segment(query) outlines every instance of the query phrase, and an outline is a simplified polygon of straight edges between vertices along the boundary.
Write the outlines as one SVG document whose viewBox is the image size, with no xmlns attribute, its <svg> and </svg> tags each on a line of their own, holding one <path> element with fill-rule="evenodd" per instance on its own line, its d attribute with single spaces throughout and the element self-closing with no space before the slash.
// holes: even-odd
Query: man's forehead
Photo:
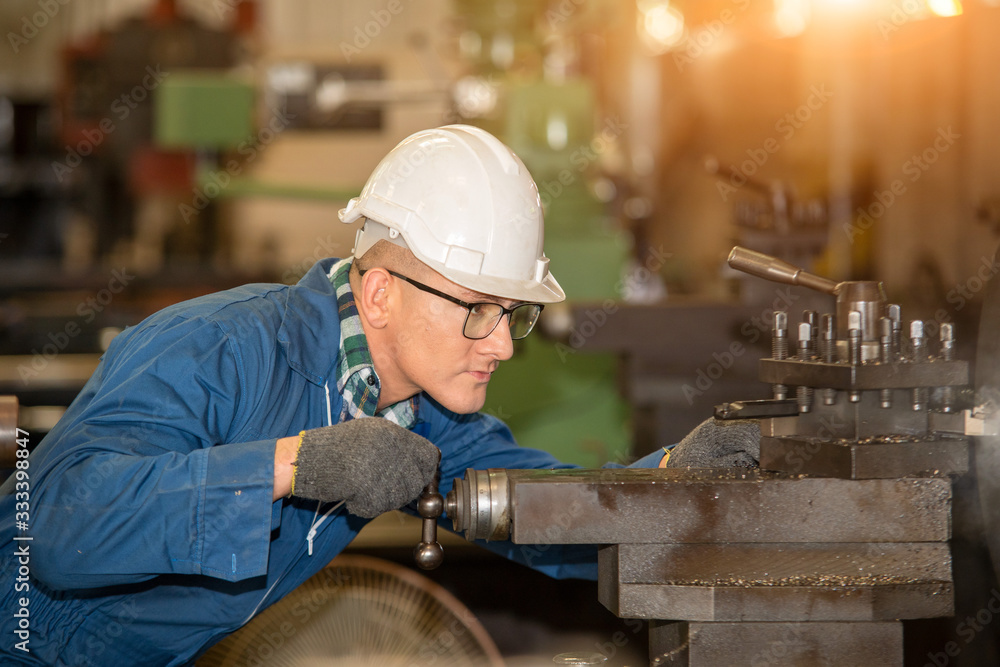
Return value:
<svg viewBox="0 0 1000 667">
<path fill-rule="evenodd" d="M 463 300 L 471 302 L 487 302 L 503 304 L 509 306 L 518 302 L 516 300 L 483 293 L 460 286 L 459 287 L 463 294 Z"/>
<path fill-rule="evenodd" d="M 502 304 L 508 307 L 521 302 L 516 300 L 480 292 L 463 286 L 456 283 L 430 267 L 422 265 L 429 271 L 452 287 L 452 293 L 459 298 L 465 301 L 473 303 L 482 302 L 489 302 Z"/>
</svg>

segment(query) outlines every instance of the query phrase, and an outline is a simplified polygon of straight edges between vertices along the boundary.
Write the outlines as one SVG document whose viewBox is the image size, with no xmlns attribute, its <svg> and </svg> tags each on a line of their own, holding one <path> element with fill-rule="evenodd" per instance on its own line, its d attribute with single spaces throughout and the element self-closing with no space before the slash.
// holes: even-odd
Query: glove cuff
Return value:
<svg viewBox="0 0 1000 667">
<path fill-rule="evenodd" d="M 295 449 L 295 455 L 292 464 L 293 472 L 292 477 L 291 488 L 289 496 L 295 495 L 295 484 L 298 473 L 298 457 L 306 431 L 302 430 L 298 435 L 297 443 Z"/>
<path fill-rule="evenodd" d="M 328 426 L 301 431 L 293 465 L 292 493 L 298 497 L 321 500 L 327 502 L 342 500 L 352 487 L 346 473 L 351 463 L 343 460 L 343 453 L 338 436 L 343 436 L 342 431 L 331 431 Z"/>
</svg>

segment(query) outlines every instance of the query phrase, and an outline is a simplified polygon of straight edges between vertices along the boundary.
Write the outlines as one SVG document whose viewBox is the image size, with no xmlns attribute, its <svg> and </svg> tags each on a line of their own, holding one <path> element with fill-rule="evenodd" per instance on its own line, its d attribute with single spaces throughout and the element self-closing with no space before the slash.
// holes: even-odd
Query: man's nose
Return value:
<svg viewBox="0 0 1000 667">
<path fill-rule="evenodd" d="M 508 316 L 504 315 L 492 333 L 483 340 L 486 345 L 484 351 L 501 361 L 509 360 L 513 354 L 513 343 L 510 332 Z"/>
</svg>

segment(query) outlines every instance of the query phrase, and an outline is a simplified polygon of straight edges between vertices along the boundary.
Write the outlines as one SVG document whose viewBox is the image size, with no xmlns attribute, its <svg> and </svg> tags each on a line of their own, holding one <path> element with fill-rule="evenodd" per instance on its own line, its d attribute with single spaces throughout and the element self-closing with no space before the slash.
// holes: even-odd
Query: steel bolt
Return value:
<svg viewBox="0 0 1000 667">
<path fill-rule="evenodd" d="M 813 334 L 812 332 L 813 328 L 808 322 L 802 322 L 798 328 L 798 359 L 803 362 L 811 361 L 812 355 L 811 347 Z M 799 413 L 807 413 L 811 411 L 813 400 L 813 388 L 805 386 L 798 386 L 796 392 Z"/>
<path fill-rule="evenodd" d="M 772 331 L 772 358 L 776 360 L 782 360 L 787 359 L 788 353 L 788 342 L 787 313 L 784 311 L 775 311 L 774 316 L 774 327 Z M 788 389 L 786 385 L 782 384 L 773 384 L 772 389 L 774 398 L 780 400 L 786 399 L 788 394 Z"/>
<path fill-rule="evenodd" d="M 953 324 L 949 323 L 942 323 L 940 329 L 940 340 L 941 344 L 940 357 L 943 361 L 950 361 L 954 360 L 955 347 L 954 328 Z M 941 411 L 948 413 L 953 412 L 954 396 L 954 387 L 950 386 L 946 386 L 942 388 L 941 397 Z"/>
<path fill-rule="evenodd" d="M 926 347 L 926 340 L 923 321 L 919 320 L 913 320 L 910 325 L 911 359 L 914 363 L 924 363 L 928 361 Z M 923 387 L 917 387 L 912 390 L 912 409 L 915 411 L 921 411 L 927 409 L 927 401 L 928 395 L 927 388 Z"/>
<path fill-rule="evenodd" d="M 848 318 L 848 354 L 849 362 L 854 366 L 861 365 L 862 355 L 862 344 L 861 313 L 858 311 L 850 311 Z M 851 403 L 856 403 L 861 401 L 861 391 L 853 390 L 848 393 L 848 398 Z"/>
<path fill-rule="evenodd" d="M 883 317 L 879 319 L 880 335 L 880 362 L 884 364 L 890 364 L 894 362 L 892 345 L 893 331 L 893 323 L 891 319 L 887 317 Z M 880 390 L 880 407 L 884 409 L 888 409 L 892 407 L 892 397 L 893 391 L 889 388 L 884 388 Z"/>
<path fill-rule="evenodd" d="M 821 332 L 819 340 L 819 345 L 818 354 L 821 360 L 825 363 L 834 363 L 836 354 L 836 338 L 834 316 L 831 314 L 822 314 L 820 321 L 820 326 Z M 832 388 L 823 388 L 821 392 L 823 404 L 830 406 L 836 404 L 837 390 Z"/>
</svg>

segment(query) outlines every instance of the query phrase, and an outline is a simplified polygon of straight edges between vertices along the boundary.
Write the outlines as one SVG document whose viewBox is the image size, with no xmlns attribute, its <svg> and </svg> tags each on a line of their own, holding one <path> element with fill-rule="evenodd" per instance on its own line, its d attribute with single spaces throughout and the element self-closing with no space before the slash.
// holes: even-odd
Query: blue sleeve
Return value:
<svg viewBox="0 0 1000 667">
<path fill-rule="evenodd" d="M 157 326 L 144 325 L 120 334 L 79 397 L 30 458 L 36 482 L 31 530 L 36 544 L 32 552 L 33 574 L 54 589 L 97 587 L 142 581 L 164 573 L 205 575 L 233 581 L 265 574 L 271 531 L 276 522 L 272 504 L 274 439 L 228 443 L 244 392 L 238 348 L 214 322 L 179 318 Z"/>
<path fill-rule="evenodd" d="M 666 450 L 672 449 L 672 446 L 662 449 L 658 449 L 625 466 L 615 463 L 608 463 L 602 467 L 609 468 L 657 468 L 663 458 L 666 454 Z"/>
<path fill-rule="evenodd" d="M 491 468 L 524 469 L 544 469 L 575 468 L 579 466 L 563 463 L 547 452 L 518 446 L 508 427 L 499 420 L 487 414 L 455 415 L 423 397 L 420 407 L 421 418 L 429 421 L 427 437 L 442 450 L 440 491 L 443 495 L 450 491 L 456 478 L 463 478 L 467 467 L 479 470 Z M 597 545 L 521 545 L 507 541 L 497 542 L 476 541 L 482 546 L 509 559 L 516 561 L 556 578 L 577 578 L 594 580 L 597 576 Z M 629 467 L 655 467 L 663 454 L 659 451 L 636 462 Z M 450 520 L 444 518 L 440 522 L 443 527 L 453 530 Z"/>
</svg>

